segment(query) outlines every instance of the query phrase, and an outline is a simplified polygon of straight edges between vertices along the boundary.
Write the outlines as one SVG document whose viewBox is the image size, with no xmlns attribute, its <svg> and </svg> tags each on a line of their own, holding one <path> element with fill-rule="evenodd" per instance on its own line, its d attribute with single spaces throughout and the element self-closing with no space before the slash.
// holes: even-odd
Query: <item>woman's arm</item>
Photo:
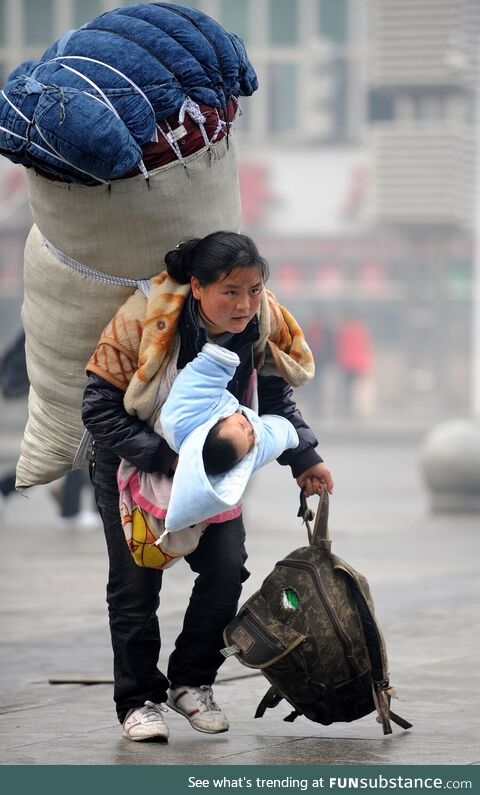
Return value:
<svg viewBox="0 0 480 795">
<path fill-rule="evenodd" d="M 293 390 L 280 376 L 260 376 L 258 380 L 259 414 L 275 414 L 283 417 L 290 421 L 297 431 L 299 438 L 299 444 L 297 448 L 285 451 L 278 459 L 280 464 L 291 466 L 294 477 L 300 475 L 304 470 L 323 460 L 314 449 L 319 444 L 312 430 L 306 423 L 293 398 Z"/>
<path fill-rule="evenodd" d="M 83 397 L 82 416 L 84 424 L 96 441 L 109 448 L 118 455 L 145 472 L 160 472 L 172 476 L 177 456 L 164 439 L 154 432 L 148 424 L 134 416 L 127 414 L 123 404 L 124 392 L 96 374 L 89 372 L 89 380 Z"/>
<path fill-rule="evenodd" d="M 299 486 L 304 487 L 308 497 L 317 492 L 321 483 L 325 484 L 330 494 L 333 488 L 333 480 L 329 470 L 315 449 L 318 442 L 312 430 L 306 423 L 293 398 L 293 390 L 280 376 L 258 376 L 259 414 L 276 414 L 289 420 L 298 432 L 299 444 L 296 448 L 287 450 L 277 459 L 280 464 L 290 466 Z"/>
</svg>

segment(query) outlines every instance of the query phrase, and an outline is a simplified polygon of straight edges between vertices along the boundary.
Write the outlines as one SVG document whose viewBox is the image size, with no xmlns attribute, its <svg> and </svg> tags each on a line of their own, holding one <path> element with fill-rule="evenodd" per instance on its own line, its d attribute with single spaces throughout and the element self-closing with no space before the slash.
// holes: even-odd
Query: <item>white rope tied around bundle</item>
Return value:
<svg viewBox="0 0 480 795">
<path fill-rule="evenodd" d="M 2 89 L 1 93 L 7 102 L 18 115 L 31 127 L 34 128 L 50 149 L 47 149 L 38 144 L 27 137 L 14 132 L 0 125 L 0 130 L 6 133 L 22 140 L 53 158 L 98 181 L 104 184 L 109 184 L 109 182 L 73 164 L 59 154 L 59 153 L 46 139 L 38 125 L 34 121 L 29 119 L 9 98 Z"/>
<path fill-rule="evenodd" d="M 198 104 L 189 97 L 187 97 L 184 101 L 180 109 L 178 118 L 179 124 L 183 124 L 186 113 L 190 118 L 190 119 L 198 125 L 200 129 L 205 145 L 209 150 L 211 143 L 208 137 L 205 127 L 206 117 L 202 112 Z"/>
<path fill-rule="evenodd" d="M 160 132 L 163 137 L 172 149 L 174 153 L 186 170 L 186 165 L 179 145 L 175 138 L 174 132 L 171 127 L 168 121 L 166 119 L 164 122 L 168 129 L 168 133 L 165 132 L 161 126 L 161 123 L 157 124 L 157 128 Z"/>
<path fill-rule="evenodd" d="M 64 60 L 77 60 L 95 63 L 106 68 L 118 75 L 128 83 L 133 89 L 138 92 L 148 105 L 151 111 L 155 122 L 154 131 L 152 138 L 153 142 L 158 142 L 156 118 L 154 109 L 149 99 L 138 85 L 122 71 L 100 60 L 85 56 L 64 55 L 53 58 L 38 64 L 33 73 L 32 77 L 40 68 L 49 63 L 55 62 L 59 62 L 61 67 L 71 72 L 79 77 L 89 84 L 101 96 L 98 97 L 87 91 L 81 92 L 86 96 L 102 103 L 114 114 L 116 118 L 122 121 L 118 112 L 103 90 L 97 83 L 77 69 L 61 62 Z M 109 181 L 92 174 L 74 165 L 59 155 L 52 145 L 46 142 L 52 149 L 52 154 L 35 144 L 33 145 L 69 165 L 76 170 L 87 175 L 104 184 L 109 184 Z M 147 182 L 149 178 L 148 172 L 142 158 L 137 166 Z M 46 140 L 36 124 L 35 127 L 43 139 Z M 26 121 L 31 122 L 24 117 Z"/>
<path fill-rule="evenodd" d="M 47 63 L 64 60 L 78 60 L 90 62 L 103 66 L 121 77 L 132 86 L 132 88 L 140 94 L 150 108 L 154 119 L 156 123 L 155 111 L 149 99 L 140 87 L 130 78 L 120 70 L 100 60 L 85 56 L 77 56 L 72 55 L 68 56 L 58 56 L 43 63 Z M 158 139 L 156 135 L 156 126 L 155 128 L 153 141 L 158 143 Z"/>
</svg>

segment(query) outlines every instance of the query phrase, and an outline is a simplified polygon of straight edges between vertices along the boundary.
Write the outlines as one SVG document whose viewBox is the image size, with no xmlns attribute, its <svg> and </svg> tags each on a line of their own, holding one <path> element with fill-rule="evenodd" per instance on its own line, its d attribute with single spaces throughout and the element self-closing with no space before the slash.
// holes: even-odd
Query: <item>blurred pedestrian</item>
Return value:
<svg viewBox="0 0 480 795">
<path fill-rule="evenodd" d="M 99 526 L 99 516 L 94 501 L 93 490 L 87 473 L 80 470 L 75 470 L 68 473 L 60 483 L 49 491 L 59 507 L 60 513 L 60 522 L 66 527 L 72 526 L 85 528 Z M 0 359 L 0 387 L 3 398 L 7 400 L 17 400 L 26 398 L 29 390 L 29 382 L 26 364 L 25 347 L 25 335 L 23 327 L 7 347 Z M 6 499 L 15 493 L 16 474 L 14 469 L 6 472 L 0 479 L 0 508 L 4 505 Z M 82 492 L 86 489 L 91 493 L 92 508 L 82 510 L 81 505 Z"/>
<path fill-rule="evenodd" d="M 340 322 L 335 331 L 335 358 L 339 376 L 340 394 L 338 404 L 342 414 L 347 417 L 355 417 L 366 413 L 361 397 L 361 389 L 370 385 L 373 366 L 373 349 L 371 337 L 369 330 L 363 321 L 355 315 L 348 315 Z"/>
<path fill-rule="evenodd" d="M 29 383 L 26 365 L 25 346 L 25 335 L 23 327 L 11 343 L 6 348 L 0 359 L 0 385 L 3 398 L 10 400 L 25 397 L 28 393 L 29 387 Z"/>
<path fill-rule="evenodd" d="M 87 529 L 92 528 L 101 528 L 101 520 L 96 506 L 93 488 L 87 472 L 80 469 L 75 469 L 67 473 L 65 477 L 50 489 L 50 493 L 59 508 L 59 524 L 66 529 L 73 528 Z M 91 506 L 82 507 L 82 497 L 86 491 Z"/>
<path fill-rule="evenodd" d="M 7 346 L 0 359 L 0 383 L 1 393 L 4 399 L 11 400 L 24 398 L 28 395 L 29 384 L 26 366 L 25 347 L 25 336 L 23 327 L 11 343 Z M 0 508 L 3 508 L 6 499 L 15 492 L 15 485 L 16 479 L 15 470 L 8 470 L 0 479 Z"/>
<path fill-rule="evenodd" d="M 315 374 L 312 383 L 307 385 L 306 393 L 310 396 L 316 416 L 325 415 L 329 399 L 328 385 L 335 360 L 335 348 L 333 332 L 330 325 L 324 320 L 314 315 L 306 325 L 305 337 L 314 356 L 315 366 Z"/>
<path fill-rule="evenodd" d="M 0 506 L 2 506 L 6 498 L 15 491 L 15 482 L 16 478 L 15 471 L 9 471 L 0 478 Z"/>
</svg>

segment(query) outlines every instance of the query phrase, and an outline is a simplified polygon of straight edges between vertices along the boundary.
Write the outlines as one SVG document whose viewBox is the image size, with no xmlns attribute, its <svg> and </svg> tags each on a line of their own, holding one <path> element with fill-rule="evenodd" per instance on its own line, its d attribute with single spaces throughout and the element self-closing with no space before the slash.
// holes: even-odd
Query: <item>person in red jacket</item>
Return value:
<svg viewBox="0 0 480 795">
<path fill-rule="evenodd" d="M 373 363 L 373 353 L 371 335 L 366 325 L 357 316 L 348 316 L 337 326 L 335 334 L 335 346 L 336 364 L 340 373 L 341 387 L 341 405 L 343 412 L 347 417 L 356 414 L 356 399 L 359 382 L 371 374 Z"/>
</svg>

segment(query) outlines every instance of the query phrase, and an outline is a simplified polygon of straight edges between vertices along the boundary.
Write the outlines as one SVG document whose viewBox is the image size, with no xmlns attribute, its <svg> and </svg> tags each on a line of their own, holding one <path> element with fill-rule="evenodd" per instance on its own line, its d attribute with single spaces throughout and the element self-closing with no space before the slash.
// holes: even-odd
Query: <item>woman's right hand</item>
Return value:
<svg viewBox="0 0 480 795">
<path fill-rule="evenodd" d="M 324 462 L 316 464 L 297 477 L 297 483 L 299 487 L 304 489 L 306 497 L 309 497 L 320 493 L 322 486 L 326 488 L 329 494 L 333 494 L 333 478 L 330 471 Z"/>
</svg>

